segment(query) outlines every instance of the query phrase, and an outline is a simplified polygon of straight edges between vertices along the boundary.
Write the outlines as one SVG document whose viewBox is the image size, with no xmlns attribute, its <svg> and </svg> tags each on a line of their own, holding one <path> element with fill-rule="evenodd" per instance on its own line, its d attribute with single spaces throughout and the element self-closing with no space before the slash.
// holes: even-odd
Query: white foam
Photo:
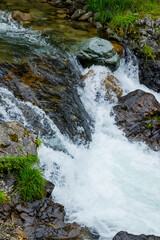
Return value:
<svg viewBox="0 0 160 240">
<path fill-rule="evenodd" d="M 72 158 L 64 153 L 59 153 L 43 146 L 39 151 L 39 155 L 43 165 L 46 164 L 45 175 L 56 184 L 53 196 L 57 202 L 62 203 L 65 207 L 69 221 L 76 221 L 80 223 L 96 229 L 101 236 L 101 240 L 113 237 L 119 231 L 127 231 L 136 234 L 151 234 L 160 235 L 160 230 L 159 226 L 160 220 L 160 173 L 159 169 L 160 159 L 160 154 L 148 149 L 147 145 L 140 143 L 132 143 L 127 140 L 115 124 L 114 117 L 110 114 L 114 104 L 104 100 L 105 93 L 105 89 L 102 83 L 108 71 L 106 67 L 94 66 L 90 68 L 96 73 L 86 79 L 86 85 L 84 89 L 79 90 L 81 97 L 86 109 L 95 123 L 95 131 L 92 137 L 92 142 L 88 148 L 71 144 L 69 140 L 63 142 L 67 150 L 74 158 Z M 122 62 L 120 67 L 114 75 L 120 80 L 125 94 L 138 88 L 150 92 L 154 92 L 141 85 L 138 82 L 138 67 L 132 65 L 127 68 L 128 64 Z M 97 101 L 97 92 L 101 94 Z M 159 94 L 154 93 L 159 100 Z M 89 69 L 85 69 L 85 74 Z"/>
</svg>

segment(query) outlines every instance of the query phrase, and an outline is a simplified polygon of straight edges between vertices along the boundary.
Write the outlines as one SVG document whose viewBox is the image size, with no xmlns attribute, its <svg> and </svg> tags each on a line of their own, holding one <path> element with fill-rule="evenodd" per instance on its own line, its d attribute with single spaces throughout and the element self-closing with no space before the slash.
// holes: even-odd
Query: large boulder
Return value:
<svg viewBox="0 0 160 240">
<path fill-rule="evenodd" d="M 119 99 L 119 104 L 114 107 L 114 111 L 116 115 L 115 118 L 117 125 L 121 127 L 125 133 L 127 138 L 131 140 L 144 142 L 150 146 L 153 150 L 158 151 L 160 150 L 160 105 L 159 103 L 154 96 L 154 95 L 145 92 L 141 90 L 136 90 Z"/>
<path fill-rule="evenodd" d="M 114 237 L 113 240 L 160 240 L 160 237 L 152 235 L 143 235 L 145 234 L 137 235 L 129 234 L 129 233 L 121 231 L 122 232 L 118 232 Z"/>
<path fill-rule="evenodd" d="M 105 66 L 109 68 L 113 71 L 117 70 L 117 67 L 118 69 L 120 63 L 120 59 L 113 46 L 109 41 L 96 37 L 95 38 L 91 38 L 86 40 L 83 40 L 77 47 L 76 55 L 78 60 L 79 60 L 83 67 L 88 67 L 94 64 L 97 65 L 101 65 Z"/>
</svg>

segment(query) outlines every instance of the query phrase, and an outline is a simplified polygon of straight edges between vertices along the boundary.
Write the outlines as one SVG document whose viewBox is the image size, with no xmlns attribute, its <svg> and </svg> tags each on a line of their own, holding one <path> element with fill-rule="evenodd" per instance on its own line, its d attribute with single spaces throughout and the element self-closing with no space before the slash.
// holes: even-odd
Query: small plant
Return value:
<svg viewBox="0 0 160 240">
<path fill-rule="evenodd" d="M 7 202 L 7 197 L 5 193 L 1 190 L 0 191 L 0 204 L 5 204 L 3 203 Z"/>
<path fill-rule="evenodd" d="M 24 201 L 31 201 L 42 198 L 44 196 L 45 188 L 45 182 L 46 182 L 40 169 L 34 168 L 25 168 L 19 172 L 19 176 L 17 180 L 18 186 L 18 190 L 19 194 Z"/>
<path fill-rule="evenodd" d="M 152 129 L 153 128 L 153 124 L 151 122 L 149 123 L 144 126 L 148 129 Z"/>
<path fill-rule="evenodd" d="M 38 157 L 35 155 L 30 155 L 26 156 L 13 156 L 15 157 L 8 156 L 1 158 L 0 159 L 0 173 L 6 172 L 7 173 L 13 172 L 15 174 L 17 181 L 17 188 L 20 196 L 23 201 L 31 201 L 42 198 L 44 196 L 45 190 L 45 182 L 46 182 L 40 169 L 39 167 L 35 168 L 35 163 L 36 165 L 40 162 L 39 161 Z"/>
<path fill-rule="evenodd" d="M 145 45 L 142 49 L 142 53 L 144 53 L 146 57 L 146 61 L 148 58 L 154 59 L 152 60 L 155 60 L 156 56 L 154 53 L 153 49 L 151 49 L 153 48 L 147 45 Z"/>
<path fill-rule="evenodd" d="M 38 148 L 39 147 L 40 147 L 42 143 L 43 143 L 41 139 L 37 139 L 36 143 Z"/>
</svg>

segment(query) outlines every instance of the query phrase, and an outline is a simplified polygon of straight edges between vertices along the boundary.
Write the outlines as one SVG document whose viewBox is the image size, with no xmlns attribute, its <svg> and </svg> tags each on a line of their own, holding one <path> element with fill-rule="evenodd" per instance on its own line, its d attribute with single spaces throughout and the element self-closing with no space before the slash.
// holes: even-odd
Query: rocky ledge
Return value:
<svg viewBox="0 0 160 240">
<path fill-rule="evenodd" d="M 0 123 L 0 150 L 1 154 L 0 163 L 0 220 L 1 218 L 0 227 L 1 228 L 0 235 L 1 239 L 13 240 L 18 239 L 27 239 L 31 240 L 40 239 L 77 239 L 81 240 L 86 239 L 93 239 L 93 236 L 87 228 L 81 228 L 77 223 L 65 223 L 65 214 L 64 207 L 58 203 L 54 203 L 52 199 L 52 192 L 55 186 L 50 182 L 45 180 L 45 186 L 42 197 L 38 197 L 33 201 L 26 201 L 22 200 L 22 196 L 19 191 L 18 168 L 21 174 L 26 163 L 22 161 L 24 157 L 37 156 L 37 136 L 25 128 L 18 122 Z M 32 181 L 28 186 L 34 185 Z M 26 165 L 25 170 L 30 166 Z M 30 159 L 30 165 L 33 159 Z M 38 167 L 35 165 L 34 170 Z M 31 153 L 35 155 L 30 155 Z"/>
</svg>

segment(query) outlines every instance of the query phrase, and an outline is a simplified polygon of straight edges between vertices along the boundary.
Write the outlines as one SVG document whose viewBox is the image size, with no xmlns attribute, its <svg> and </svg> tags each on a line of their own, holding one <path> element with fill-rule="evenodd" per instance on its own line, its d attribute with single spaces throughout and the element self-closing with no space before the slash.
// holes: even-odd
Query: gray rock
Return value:
<svg viewBox="0 0 160 240">
<path fill-rule="evenodd" d="M 77 9 L 73 14 L 71 17 L 72 19 L 76 19 L 80 17 L 81 15 L 86 13 L 86 10 L 81 9 Z"/>
<path fill-rule="evenodd" d="M 113 45 L 108 41 L 97 37 L 89 39 L 88 39 L 81 42 L 77 47 L 76 51 L 77 59 L 79 60 L 83 67 L 88 67 L 94 64 L 97 65 L 103 65 L 108 67 L 113 71 L 117 70 L 117 67 L 118 69 L 120 63 L 120 59 L 118 55 L 114 49 Z"/>
<path fill-rule="evenodd" d="M 9 155 L 15 156 L 13 155 L 27 155 L 28 153 L 31 154 L 37 154 L 37 143 L 36 145 L 37 136 L 31 132 L 30 132 L 19 123 L 15 121 L 11 122 L 7 122 L 0 124 L 0 149 L 1 157 Z"/>
<path fill-rule="evenodd" d="M 143 235 L 145 234 L 137 235 L 129 234 L 129 233 L 121 231 L 122 232 L 117 233 L 113 239 L 114 240 L 160 240 L 160 237 L 159 237 L 152 235 Z"/>
<path fill-rule="evenodd" d="M 91 11 L 89 12 L 88 12 L 82 15 L 81 16 L 79 19 L 81 21 L 85 21 L 89 19 L 93 14 Z"/>
</svg>

